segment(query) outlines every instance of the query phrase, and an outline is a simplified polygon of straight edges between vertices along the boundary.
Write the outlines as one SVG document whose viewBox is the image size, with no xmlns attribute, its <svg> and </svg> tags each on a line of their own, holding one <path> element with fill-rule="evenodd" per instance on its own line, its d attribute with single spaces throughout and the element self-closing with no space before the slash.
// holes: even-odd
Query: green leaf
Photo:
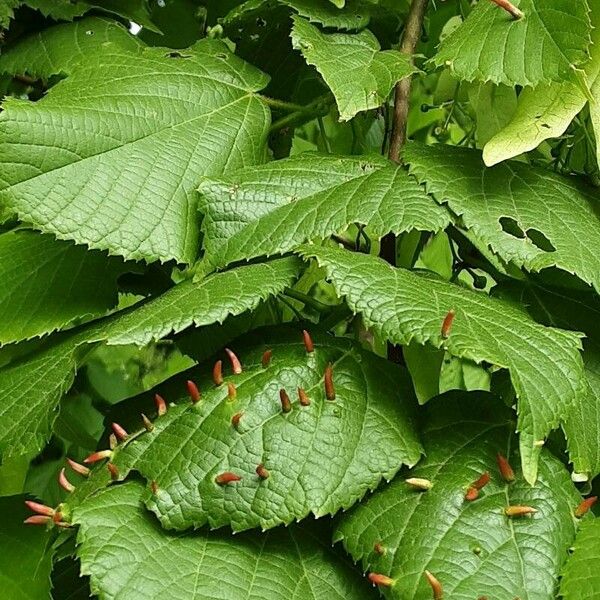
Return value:
<svg viewBox="0 0 600 600">
<path fill-rule="evenodd" d="M 588 101 L 587 96 L 578 84 L 567 81 L 563 81 L 540 86 L 534 90 L 524 89 L 519 96 L 516 112 L 508 124 L 495 135 L 484 147 L 483 156 L 486 165 L 490 166 L 536 148 L 544 140 L 561 136 L 567 129 L 572 120 L 582 109 Z M 595 2 L 592 8 L 591 17 L 594 28 L 592 32 L 591 59 L 584 67 L 585 76 L 593 97 L 598 98 L 600 87 L 600 6 Z M 590 103 L 590 113 L 596 115 L 598 102 Z M 596 126 L 596 132 L 600 131 L 600 127 Z"/>
<path fill-rule="evenodd" d="M 201 198 L 198 208 L 205 213 L 203 225 L 206 270 L 240 260 L 282 253 L 293 249 L 307 240 L 323 238 L 344 230 L 353 223 L 368 225 L 370 234 L 380 237 L 391 231 L 399 233 L 413 229 L 435 231 L 445 228 L 449 221 L 448 213 L 434 203 L 402 168 L 379 159 L 340 157 L 310 153 L 249 169 L 218 179 L 205 179 L 200 185 Z"/>
<path fill-rule="evenodd" d="M 0 345 L 43 335 L 72 324 L 76 320 L 100 316 L 115 306 L 118 300 L 117 279 L 128 267 L 121 259 L 109 257 L 100 252 L 88 251 L 83 247 L 56 240 L 51 236 L 38 234 L 27 230 L 15 230 L 0 235 L 0 318 Z"/>
<path fill-rule="evenodd" d="M 325 269 L 338 294 L 345 297 L 351 309 L 362 314 L 367 324 L 383 337 L 393 343 L 406 345 L 412 341 L 446 348 L 450 353 L 479 363 L 485 362 L 508 369 L 519 401 L 518 406 L 521 456 L 526 480 L 533 484 L 536 479 L 540 444 L 567 414 L 570 408 L 586 390 L 581 357 L 579 334 L 542 326 L 511 304 L 434 278 L 402 269 L 393 268 L 383 261 L 372 256 L 355 254 L 337 248 L 305 246 L 301 250 L 304 257 L 314 257 Z M 448 339 L 443 339 L 441 330 L 442 324 L 450 309 L 456 313 Z"/>
<path fill-rule="evenodd" d="M 300 332 L 276 327 L 262 334 L 255 332 L 233 346 L 244 366 L 243 373 L 225 378 L 236 387 L 236 395 L 232 399 L 227 385 L 215 386 L 210 376 L 197 380 L 203 396 L 197 404 L 190 403 L 182 381 L 177 379 L 175 391 L 165 399 L 182 401 L 156 420 L 154 430 L 137 437 L 114 453 L 112 459 L 123 478 L 132 470 L 158 485 L 158 494 L 146 493 L 143 500 L 167 529 L 182 529 L 210 524 L 212 528 L 229 525 L 236 531 L 260 526 L 263 530 L 304 518 L 311 513 L 320 517 L 349 507 L 384 480 L 391 480 L 402 464 L 414 465 L 420 457 L 420 447 L 412 419 L 412 392 L 409 377 L 401 369 L 341 338 L 314 335 L 315 351 L 307 354 Z M 327 400 L 324 385 L 324 371 L 332 363 L 335 399 Z M 224 472 L 234 472 L 242 480 L 226 485 L 218 485 L 214 478 Z M 281 389 L 286 390 L 291 403 L 290 412 L 282 410 Z M 266 369 L 261 363 L 265 349 L 272 349 L 272 361 Z M 258 478 L 256 470 L 260 463 L 271 473 L 267 479 Z M 310 401 L 308 406 L 300 405 L 298 388 L 304 389 Z M 235 414 L 241 415 L 237 427 L 231 422 Z M 106 469 L 100 466 L 100 474 L 104 477 Z M 209 365 L 201 371 L 210 372 Z"/>
<path fill-rule="evenodd" d="M 50 575 L 52 563 L 51 539 L 42 527 L 25 526 L 22 521 L 32 514 L 24 505 L 25 496 L 0 497 L 0 513 L 2 517 L 0 521 L 0 553 L 2 557 L 2 569 L 0 569 L 0 587 L 4 598 L 12 600 L 44 600 L 50 597 Z"/>
<path fill-rule="evenodd" d="M 468 96 L 472 108 L 476 115 L 477 129 L 477 139 L 478 147 L 483 147 L 495 134 L 504 129 L 509 122 L 517 106 L 517 96 L 514 89 L 506 86 L 497 86 L 490 83 L 474 83 L 467 86 Z"/>
<path fill-rule="evenodd" d="M 455 600 L 471 600 L 482 596 L 499 599 L 526 598 L 530 600 L 546 600 L 553 598 L 561 567 L 575 535 L 576 527 L 572 512 L 580 499 L 563 465 L 547 451 L 541 453 L 539 477 L 534 488 L 526 483 L 517 468 L 515 483 L 507 484 L 499 474 L 495 453 L 500 452 L 517 464 L 518 458 L 514 452 L 513 425 L 507 410 L 489 394 L 446 394 L 429 405 L 428 419 L 423 433 L 427 458 L 411 471 L 403 471 L 404 476 L 430 479 L 434 487 L 424 492 L 416 491 L 399 478 L 343 517 L 333 539 L 342 540 L 346 550 L 368 570 L 391 576 L 396 582 L 385 596 L 391 599 L 429 600 L 433 595 L 423 572 L 429 570 L 442 584 L 445 597 Z M 467 487 L 487 470 L 492 480 L 480 491 L 478 500 L 468 502 L 464 498 Z M 538 512 L 531 517 L 509 518 L 503 514 L 507 505 L 522 505 L 534 507 Z M 379 555 L 373 550 L 378 541 L 385 549 L 385 554 Z"/>
<path fill-rule="evenodd" d="M 563 573 L 560 588 L 560 596 L 565 600 L 594 600 L 600 588 L 600 572 L 597 567 L 600 562 L 600 519 L 587 517 L 581 525 L 574 544 L 574 549 L 567 561 Z"/>
<path fill-rule="evenodd" d="M 56 409 L 60 399 L 72 385 L 76 369 L 73 347 L 69 344 L 58 343 L 8 365 L 0 370 L 0 396 L 3 400 L 0 406 L 0 419 L 3 425 L 0 431 L 0 455 L 8 457 L 40 451 L 49 436 L 51 427 L 56 417 Z"/>
<path fill-rule="evenodd" d="M 80 525 L 78 536 L 78 554 L 81 558 L 83 574 L 90 575 L 92 592 L 104 600 L 109 600 L 126 597 L 130 600 L 145 600 L 149 598 L 168 597 L 174 600 L 184 600 L 219 597 L 233 600 L 286 598 L 297 600 L 364 600 L 374 595 L 356 572 L 330 549 L 330 545 L 315 526 L 280 528 L 265 534 L 247 533 L 233 537 L 228 533 L 199 531 L 182 535 L 163 531 L 143 508 L 139 499 L 143 490 L 139 484 L 133 482 L 103 490 L 76 510 L 73 521 Z"/>
<path fill-rule="evenodd" d="M 479 152 L 463 148 L 449 148 L 441 145 L 429 146 L 412 144 L 406 149 L 405 158 L 410 163 L 411 171 L 440 203 L 446 203 L 454 213 L 460 216 L 465 227 L 471 230 L 505 261 L 535 272 L 555 266 L 575 275 L 600 291 L 600 257 L 595 251 L 596 244 L 600 246 L 600 223 L 597 192 L 574 178 L 568 178 L 518 162 L 507 162 L 492 168 L 485 168 Z"/>
<path fill-rule="evenodd" d="M 89 17 L 73 23 L 60 24 L 24 38 L 5 50 L 0 57 L 0 72 L 11 74 L 26 74 L 39 78 L 61 73 L 69 74 L 74 66 L 100 53 L 122 50 L 141 53 L 143 45 L 121 25 L 107 18 Z"/>
<path fill-rule="evenodd" d="M 385 102 L 393 86 L 400 80 L 417 71 L 407 56 L 392 50 L 382 51 L 376 37 L 368 29 L 356 34 L 337 33 L 329 34 L 323 33 L 315 26 L 300 17 L 293 16 L 292 41 L 293 46 L 302 53 L 308 64 L 315 66 L 335 96 L 341 120 L 347 121 L 359 112 L 379 107 Z"/>
<path fill-rule="evenodd" d="M 257 306 L 261 299 L 280 292 L 293 283 L 298 271 L 298 262 L 294 257 L 268 263 L 248 266 L 214 275 L 198 282 L 184 281 L 158 297 L 90 324 L 58 339 L 54 344 L 20 358 L 0 369 L 0 395 L 3 399 L 0 410 L 3 427 L 0 433 L 0 451 L 8 455 L 39 451 L 49 436 L 56 414 L 56 409 L 62 397 L 72 384 L 79 357 L 78 350 L 94 342 L 105 342 L 109 344 L 145 344 L 192 325 L 200 326 L 222 321 L 229 315 L 237 315 Z"/>
<path fill-rule="evenodd" d="M 495 289 L 496 293 L 525 307 L 536 320 L 547 325 L 585 332 L 583 357 L 586 377 L 588 384 L 586 392 L 572 406 L 563 424 L 570 459 L 579 480 L 586 477 L 591 480 L 600 473 L 600 302 L 597 295 L 587 290 L 580 292 L 550 285 L 538 281 L 503 283 Z"/>
<path fill-rule="evenodd" d="M 525 17 L 516 21 L 504 10 L 491 1 L 479 1 L 464 23 L 443 41 L 438 52 L 432 60 L 436 66 L 448 65 L 456 76 L 467 81 L 478 80 L 497 84 L 531 86 L 574 77 L 573 66 L 578 67 L 588 60 L 588 48 L 590 44 L 591 25 L 587 0 L 582 0 L 575 3 L 570 0 L 513 0 L 513 4 L 524 13 Z"/>
<path fill-rule="evenodd" d="M 317 23 L 325 27 L 343 30 L 358 30 L 367 26 L 370 20 L 370 6 L 360 0 L 349 0 L 343 9 L 336 8 L 319 0 L 248 0 L 232 10 L 222 21 L 223 27 L 239 27 L 259 15 L 275 10 L 282 5 L 290 8 L 297 14 L 307 19 L 312 23 Z"/>
<path fill-rule="evenodd" d="M 140 54 L 117 50 L 88 58 L 37 102 L 8 99 L 0 116 L 0 165 L 4 172 L 0 187 L 0 200 L 18 213 L 20 219 L 56 236 L 134 259 L 193 262 L 199 241 L 194 187 L 201 175 L 210 175 L 264 161 L 269 112 L 254 92 L 267 84 L 265 76 L 230 53 L 223 42 L 205 39 L 188 51 L 171 53 L 159 48 L 147 48 Z"/>
</svg>

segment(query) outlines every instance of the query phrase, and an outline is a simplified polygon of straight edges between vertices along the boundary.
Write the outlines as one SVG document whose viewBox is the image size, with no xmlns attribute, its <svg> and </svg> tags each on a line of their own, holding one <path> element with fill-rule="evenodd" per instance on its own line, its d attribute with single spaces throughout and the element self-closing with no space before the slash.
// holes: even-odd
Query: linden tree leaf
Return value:
<svg viewBox="0 0 600 600">
<path fill-rule="evenodd" d="M 104 314 L 118 302 L 117 278 L 129 268 L 121 259 L 109 257 L 100 252 L 88 251 L 83 247 L 56 240 L 50 235 L 42 235 L 26 230 L 15 230 L 0 235 L 0 330 L 0 345 L 23 340 L 49 333 L 73 323 L 77 319 L 86 319 Z"/>
<path fill-rule="evenodd" d="M 568 81 L 563 81 L 539 86 L 534 90 L 524 89 L 519 96 L 516 111 L 507 125 L 496 134 L 484 147 L 483 156 L 486 165 L 490 166 L 536 148 L 544 140 L 561 136 L 567 129 L 572 120 L 582 109 L 589 100 L 579 85 Z M 600 84 L 598 77 L 600 73 L 600 5 L 593 3 L 591 16 L 594 27 L 592 31 L 591 59 L 584 67 L 585 76 L 593 98 L 599 98 Z M 596 113 L 598 102 L 590 103 L 590 111 L 592 115 Z M 600 133 L 600 123 L 595 128 Z"/>
<path fill-rule="evenodd" d="M 90 576 L 91 591 L 103 600 L 114 600 L 126 597 L 131 600 L 166 597 L 176 600 L 201 600 L 209 598 L 226 598 L 230 600 L 274 600 L 278 598 L 293 600 L 364 600 L 376 596 L 356 571 L 331 549 L 329 542 L 314 524 L 279 528 L 264 534 L 249 532 L 234 537 L 224 532 L 195 531 L 182 535 L 164 531 L 144 508 L 140 500 L 143 490 L 141 484 L 130 482 L 104 489 L 78 507 L 74 513 L 74 523 L 79 524 L 77 553 L 81 560 L 82 574 Z"/>
<path fill-rule="evenodd" d="M 222 321 L 229 315 L 237 315 L 257 306 L 262 299 L 282 291 L 293 283 L 298 273 L 299 261 L 294 257 L 276 261 L 243 267 L 208 277 L 197 283 L 187 280 L 175 286 L 160 296 L 87 325 L 59 338 L 52 344 L 17 359 L 0 369 L 0 417 L 4 423 L 0 435 L 0 451 L 8 455 L 40 450 L 49 435 L 56 416 L 56 409 L 62 397 L 72 384 L 79 357 L 79 350 L 92 343 L 103 342 L 110 344 L 145 344 L 192 325 L 200 326 Z"/>
<path fill-rule="evenodd" d="M 600 563 L 600 518 L 586 518 L 581 525 L 573 546 L 573 552 L 569 557 L 563 570 L 560 588 L 560 596 L 565 600 L 594 600 L 597 596 L 600 585 L 600 571 L 597 567 Z"/>
<path fill-rule="evenodd" d="M 581 292 L 553 286 L 537 281 L 504 282 L 495 289 L 496 294 L 512 300 L 525 307 L 536 320 L 547 325 L 585 332 L 583 359 L 588 386 L 587 393 L 579 397 L 572 407 L 563 424 L 570 459 L 578 480 L 583 478 L 592 479 L 600 473 L 600 302 L 597 295 L 588 290 Z"/>
<path fill-rule="evenodd" d="M 311 239 L 322 238 L 344 230 L 353 223 L 368 225 L 370 234 L 380 237 L 391 231 L 399 234 L 412 229 L 438 231 L 448 226 L 449 217 L 402 168 L 380 159 L 341 157 L 308 153 L 241 171 L 219 178 L 206 178 L 201 183 L 199 208 L 204 214 L 203 229 L 205 251 L 204 269 L 223 266 L 235 261 L 286 252 Z"/>
<path fill-rule="evenodd" d="M 133 52 L 142 51 L 143 45 L 121 25 L 110 19 L 97 17 L 88 17 L 73 23 L 63 23 L 26 37 L 4 50 L 0 58 L 0 72 L 11 74 L 28 74 L 34 77 L 48 77 L 53 74 L 70 73 L 72 67 L 98 53 L 121 49 Z"/>
<path fill-rule="evenodd" d="M 573 66 L 578 67 L 588 60 L 588 48 L 590 44 L 591 24 L 587 0 L 576 2 L 569 0 L 512 0 L 513 4 L 524 14 L 524 18 L 515 20 L 508 12 L 488 0 L 481 0 L 476 5 L 463 24 L 444 39 L 433 61 L 436 66 L 448 66 L 457 77 L 468 81 L 477 80 L 511 86 L 534 86 L 573 77 Z"/>
<path fill-rule="evenodd" d="M 428 491 L 416 491 L 399 478 L 343 516 L 333 539 L 341 541 L 354 560 L 360 560 L 364 569 L 390 576 L 395 582 L 385 596 L 391 599 L 430 600 L 432 591 L 424 575 L 426 569 L 441 582 L 445 598 L 463 600 L 486 597 L 502 600 L 511 600 L 517 597 L 532 600 L 546 600 L 554 597 L 560 570 L 577 531 L 573 511 L 581 499 L 561 462 L 545 450 L 540 457 L 538 481 L 533 487 L 523 480 L 521 471 L 515 469 L 515 482 L 507 483 L 500 474 L 496 460 L 499 451 L 515 465 L 518 461 L 510 415 L 500 402 L 483 393 L 449 393 L 428 405 L 427 420 L 423 433 L 426 457 L 415 469 L 403 471 L 404 476 L 428 479 L 433 485 Z M 473 502 L 465 500 L 465 492 L 485 471 L 492 477 Z M 530 517 L 510 518 L 503 513 L 508 505 L 529 506 L 538 511 Z M 385 550 L 382 555 L 373 550 L 376 542 Z"/>
<path fill-rule="evenodd" d="M 25 496 L 11 496 L 0 498 L 0 511 L 3 516 L 0 520 L 0 553 L 2 557 L 2 567 L 0 571 L 0 588 L 4 597 L 11 600 L 39 600 L 50 598 L 50 574 L 52 567 L 51 539 L 42 527 L 27 527 L 23 525 L 23 520 L 32 514 L 24 506 Z"/>
<path fill-rule="evenodd" d="M 567 415 L 570 408 L 586 390 L 580 350 L 580 334 L 542 326 L 510 303 L 435 278 L 392 267 L 378 258 L 330 247 L 307 246 L 302 247 L 304 257 L 314 257 L 326 271 L 338 294 L 345 297 L 351 309 L 361 314 L 367 325 L 393 343 L 406 345 L 412 341 L 444 348 L 453 355 L 467 358 L 477 363 L 486 362 L 508 369 L 519 401 L 518 405 L 521 457 L 526 480 L 534 484 L 537 474 L 537 464 L 543 440 Z M 442 335 L 442 324 L 450 310 L 455 310 L 455 317 L 447 340 Z"/>
<path fill-rule="evenodd" d="M 301 52 L 308 64 L 315 66 L 335 96 L 341 120 L 346 122 L 359 112 L 380 107 L 386 100 L 393 86 L 400 80 L 418 71 L 411 63 L 410 57 L 394 50 L 381 51 L 377 38 L 367 29 L 355 34 L 339 33 L 324 33 L 305 19 L 293 16 L 292 41 L 293 47 Z"/>
<path fill-rule="evenodd" d="M 600 290 L 600 257 L 595 250 L 596 244 L 600 245 L 600 221 L 597 192 L 574 178 L 564 177 L 543 169 L 517 162 L 508 162 L 486 169 L 477 150 L 412 144 L 406 149 L 405 157 L 414 175 L 440 203 L 447 203 L 452 212 L 460 216 L 466 228 L 470 230 L 504 260 L 534 272 L 554 266 L 576 275 L 582 280 Z"/>
<path fill-rule="evenodd" d="M 212 528 L 229 525 L 236 531 L 257 527 L 266 529 L 310 515 L 323 516 L 349 507 L 384 480 L 391 479 L 402 464 L 415 465 L 421 452 L 412 418 L 414 399 L 408 373 L 345 339 L 322 335 L 314 336 L 314 352 L 307 352 L 300 333 L 281 327 L 254 333 L 233 345 L 243 365 L 243 373 L 226 376 L 226 384 L 216 386 L 209 376 L 197 381 L 202 394 L 200 402 L 190 403 L 183 380 L 177 377 L 166 400 L 182 400 L 154 421 L 154 430 L 135 437 L 114 452 L 111 459 L 123 479 L 131 471 L 139 472 L 149 483 L 143 500 L 167 529 L 182 529 L 210 524 Z M 327 399 L 324 378 L 329 364 L 332 369 L 335 398 Z M 217 476 L 231 472 L 240 480 L 220 485 Z M 266 349 L 272 350 L 272 359 L 266 368 L 261 362 Z M 262 464 L 268 475 L 262 479 L 255 471 Z M 298 390 L 303 389 L 309 400 L 303 400 Z M 106 475 L 106 469 L 100 466 L 100 476 Z"/>
<path fill-rule="evenodd" d="M 92 56 L 71 69 L 71 74 L 36 102 L 8 99 L 0 116 L 0 202 L 17 212 L 21 220 L 55 236 L 134 259 L 189 262 L 195 259 L 198 241 L 195 188 L 200 175 L 210 175 L 264 161 L 269 111 L 253 92 L 265 86 L 267 77 L 229 52 L 223 41 L 205 39 L 187 51 L 170 52 L 160 48 L 145 48 L 140 54 L 115 49 Z"/>
</svg>

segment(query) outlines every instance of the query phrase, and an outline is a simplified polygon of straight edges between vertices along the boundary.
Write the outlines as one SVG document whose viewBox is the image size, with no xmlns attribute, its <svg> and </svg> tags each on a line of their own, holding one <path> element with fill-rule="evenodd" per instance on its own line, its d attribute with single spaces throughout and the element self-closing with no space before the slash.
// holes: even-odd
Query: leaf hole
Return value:
<svg viewBox="0 0 600 600">
<path fill-rule="evenodd" d="M 531 241 L 534 245 L 543 251 L 548 252 L 555 252 L 556 249 L 547 237 L 543 233 L 538 230 L 534 229 L 527 229 L 527 236 Z"/>
<path fill-rule="evenodd" d="M 508 234 L 516 238 L 521 239 L 525 239 L 525 233 L 518 224 L 516 220 L 510 217 L 500 217 L 499 221 L 503 231 Z"/>
</svg>

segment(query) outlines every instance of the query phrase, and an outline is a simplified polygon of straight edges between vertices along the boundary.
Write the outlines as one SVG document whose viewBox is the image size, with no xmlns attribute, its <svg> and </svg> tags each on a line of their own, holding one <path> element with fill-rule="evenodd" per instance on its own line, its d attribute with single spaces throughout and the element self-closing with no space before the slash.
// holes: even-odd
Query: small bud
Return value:
<svg viewBox="0 0 600 600">
<path fill-rule="evenodd" d="M 160 394 L 155 394 L 154 398 L 156 407 L 157 408 L 158 416 L 163 416 L 167 411 L 167 406 L 165 401 L 162 396 L 158 395 Z"/>
<path fill-rule="evenodd" d="M 25 503 L 28 508 L 39 515 L 43 515 L 51 517 L 55 516 L 55 510 L 50 507 L 30 500 L 26 500 Z"/>
<path fill-rule="evenodd" d="M 232 382 L 228 382 L 227 386 L 228 390 L 228 398 L 230 401 L 235 399 L 237 395 L 237 391 L 236 386 Z"/>
<path fill-rule="evenodd" d="M 465 495 L 464 498 L 467 501 L 472 501 L 476 500 L 479 496 L 479 490 L 473 486 L 469 486 Z"/>
<path fill-rule="evenodd" d="M 430 480 L 422 478 L 409 478 L 404 481 L 409 485 L 409 486 L 417 490 L 425 491 L 430 489 L 434 486 Z"/>
<path fill-rule="evenodd" d="M 263 368 L 265 368 L 269 366 L 272 356 L 272 351 L 271 349 L 264 351 L 262 358 L 262 364 Z"/>
<path fill-rule="evenodd" d="M 151 493 L 155 496 L 157 495 L 159 490 L 157 482 L 154 480 L 153 479 L 150 483 L 150 487 Z"/>
<path fill-rule="evenodd" d="M 324 380 L 326 396 L 327 400 L 335 400 L 336 396 L 335 391 L 333 380 L 333 368 L 331 363 L 329 363 L 326 368 L 324 374 Z"/>
<path fill-rule="evenodd" d="M 24 520 L 24 524 L 37 525 L 46 525 L 52 521 L 51 517 L 47 516 L 39 515 L 31 516 Z"/>
<path fill-rule="evenodd" d="M 514 20 L 519 20 L 524 18 L 524 13 L 516 7 L 508 0 L 491 0 L 497 5 L 505 10 L 512 16 Z"/>
<path fill-rule="evenodd" d="M 386 548 L 380 543 L 382 542 L 376 542 L 374 545 L 374 549 L 375 553 L 382 556 L 386 554 Z"/>
<path fill-rule="evenodd" d="M 596 502 L 599 498 L 596 496 L 592 496 L 583 500 L 578 506 L 575 510 L 575 517 L 579 518 L 583 517 L 592 507 Z"/>
<path fill-rule="evenodd" d="M 471 484 L 471 486 L 478 490 L 481 490 L 484 486 L 488 484 L 490 480 L 490 476 L 488 472 L 484 472 L 478 479 Z"/>
<path fill-rule="evenodd" d="M 242 366 L 237 355 L 233 351 L 228 348 L 225 348 L 225 352 L 227 353 L 231 363 L 232 369 L 234 374 L 241 374 L 243 371 Z"/>
<path fill-rule="evenodd" d="M 243 412 L 238 412 L 233 415 L 231 419 L 231 423 L 234 428 L 238 429 L 240 420 L 243 414 Z"/>
<path fill-rule="evenodd" d="M 506 507 L 504 511 L 506 516 L 511 517 L 516 517 L 525 516 L 537 513 L 537 509 L 527 506 L 522 506 L 517 505 L 511 506 Z"/>
<path fill-rule="evenodd" d="M 66 459 L 68 464 L 73 471 L 85 477 L 89 476 L 90 469 L 79 463 L 67 457 Z"/>
<path fill-rule="evenodd" d="M 113 450 L 117 447 L 118 443 L 116 436 L 113 432 L 109 436 L 109 447 L 112 451 Z"/>
<path fill-rule="evenodd" d="M 222 373 L 222 361 L 218 360 L 214 365 L 212 374 L 214 385 L 218 386 L 222 385 L 223 381 L 224 381 Z"/>
<path fill-rule="evenodd" d="M 309 332 L 307 330 L 303 330 L 303 339 L 305 347 L 307 353 L 311 353 L 314 352 L 314 344 L 311 337 Z"/>
<path fill-rule="evenodd" d="M 119 476 L 119 472 L 117 466 L 110 462 L 108 462 L 106 466 L 110 474 L 112 481 L 117 480 Z"/>
<path fill-rule="evenodd" d="M 309 406 L 310 404 L 310 400 L 307 395 L 304 389 L 302 388 L 298 388 L 298 392 L 299 402 L 301 406 Z"/>
<path fill-rule="evenodd" d="M 506 457 L 501 454 L 502 453 L 497 453 L 497 462 L 499 469 L 501 475 L 504 480 L 509 483 L 514 481 L 515 477 L 514 472 Z"/>
<path fill-rule="evenodd" d="M 143 423 L 145 429 L 149 432 L 153 431 L 154 427 L 154 425 L 148 417 L 143 413 L 141 413 L 141 415 Z"/>
<path fill-rule="evenodd" d="M 105 450 L 101 451 L 98 451 L 92 454 L 85 458 L 83 462 L 87 464 L 94 463 L 102 460 L 106 458 L 110 458 L 112 454 L 112 450 Z"/>
<path fill-rule="evenodd" d="M 215 477 L 215 482 L 219 485 L 226 485 L 230 483 L 240 481 L 242 477 L 234 473 L 226 471 L 220 474 Z"/>
<path fill-rule="evenodd" d="M 187 380 L 186 385 L 187 391 L 190 398 L 193 404 L 196 404 L 200 399 L 201 395 L 199 390 L 196 384 L 191 380 Z"/>
<path fill-rule="evenodd" d="M 444 318 L 441 329 L 441 335 L 444 339 L 448 338 L 451 330 L 454 319 L 456 314 L 454 309 L 451 309 Z"/>
<path fill-rule="evenodd" d="M 374 585 L 386 587 L 391 587 L 395 583 L 393 579 L 385 575 L 377 573 L 368 573 L 368 578 Z"/>
<path fill-rule="evenodd" d="M 257 466 L 256 471 L 257 474 L 259 478 L 263 480 L 267 479 L 270 475 L 269 471 L 265 468 L 263 464 L 262 463 Z"/>
<path fill-rule="evenodd" d="M 111 426 L 116 437 L 118 441 L 123 441 L 127 439 L 128 435 L 127 431 L 121 426 L 117 423 L 113 422 Z"/>
<path fill-rule="evenodd" d="M 443 596 L 443 591 L 442 586 L 439 580 L 430 572 L 427 569 L 424 574 L 433 591 L 433 600 L 442 600 Z"/>
<path fill-rule="evenodd" d="M 281 388 L 279 392 L 280 400 L 282 408 L 283 413 L 289 413 L 292 409 L 292 407 L 290 399 L 285 389 Z"/>
<path fill-rule="evenodd" d="M 70 493 L 74 491 L 75 490 L 75 486 L 70 483 L 66 477 L 65 472 L 65 468 L 62 468 L 59 474 L 58 478 L 58 482 L 61 487 L 66 491 Z"/>
<path fill-rule="evenodd" d="M 535 440 L 533 444 L 534 447 L 543 447 L 545 444 L 545 440 Z"/>
</svg>

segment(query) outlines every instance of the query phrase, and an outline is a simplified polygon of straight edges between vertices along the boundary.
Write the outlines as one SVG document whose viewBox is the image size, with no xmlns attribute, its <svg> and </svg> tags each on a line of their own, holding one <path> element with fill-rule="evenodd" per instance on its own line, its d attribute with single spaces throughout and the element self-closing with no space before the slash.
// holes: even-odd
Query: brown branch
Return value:
<svg viewBox="0 0 600 600">
<path fill-rule="evenodd" d="M 396 83 L 395 90 L 394 109 L 391 140 L 388 157 L 395 162 L 399 162 L 400 151 L 406 141 L 407 124 L 411 86 L 411 77 L 409 76 Z M 413 0 L 409 12 L 405 25 L 399 52 L 411 56 L 411 61 L 422 30 L 424 17 L 429 0 Z"/>
<path fill-rule="evenodd" d="M 395 85 L 394 106 L 390 144 L 388 155 L 389 159 L 397 163 L 400 163 L 400 152 L 406 141 L 410 94 L 411 90 L 411 77 L 407 76 Z M 421 35 L 425 13 L 428 5 L 428 0 L 413 0 L 406 21 L 399 49 L 401 53 L 408 55 L 411 61 L 417 44 Z M 396 265 L 396 236 L 391 233 L 381 238 L 380 257 L 392 265 Z M 404 363 L 401 347 L 388 342 L 387 353 L 388 359 L 393 362 Z"/>
</svg>

